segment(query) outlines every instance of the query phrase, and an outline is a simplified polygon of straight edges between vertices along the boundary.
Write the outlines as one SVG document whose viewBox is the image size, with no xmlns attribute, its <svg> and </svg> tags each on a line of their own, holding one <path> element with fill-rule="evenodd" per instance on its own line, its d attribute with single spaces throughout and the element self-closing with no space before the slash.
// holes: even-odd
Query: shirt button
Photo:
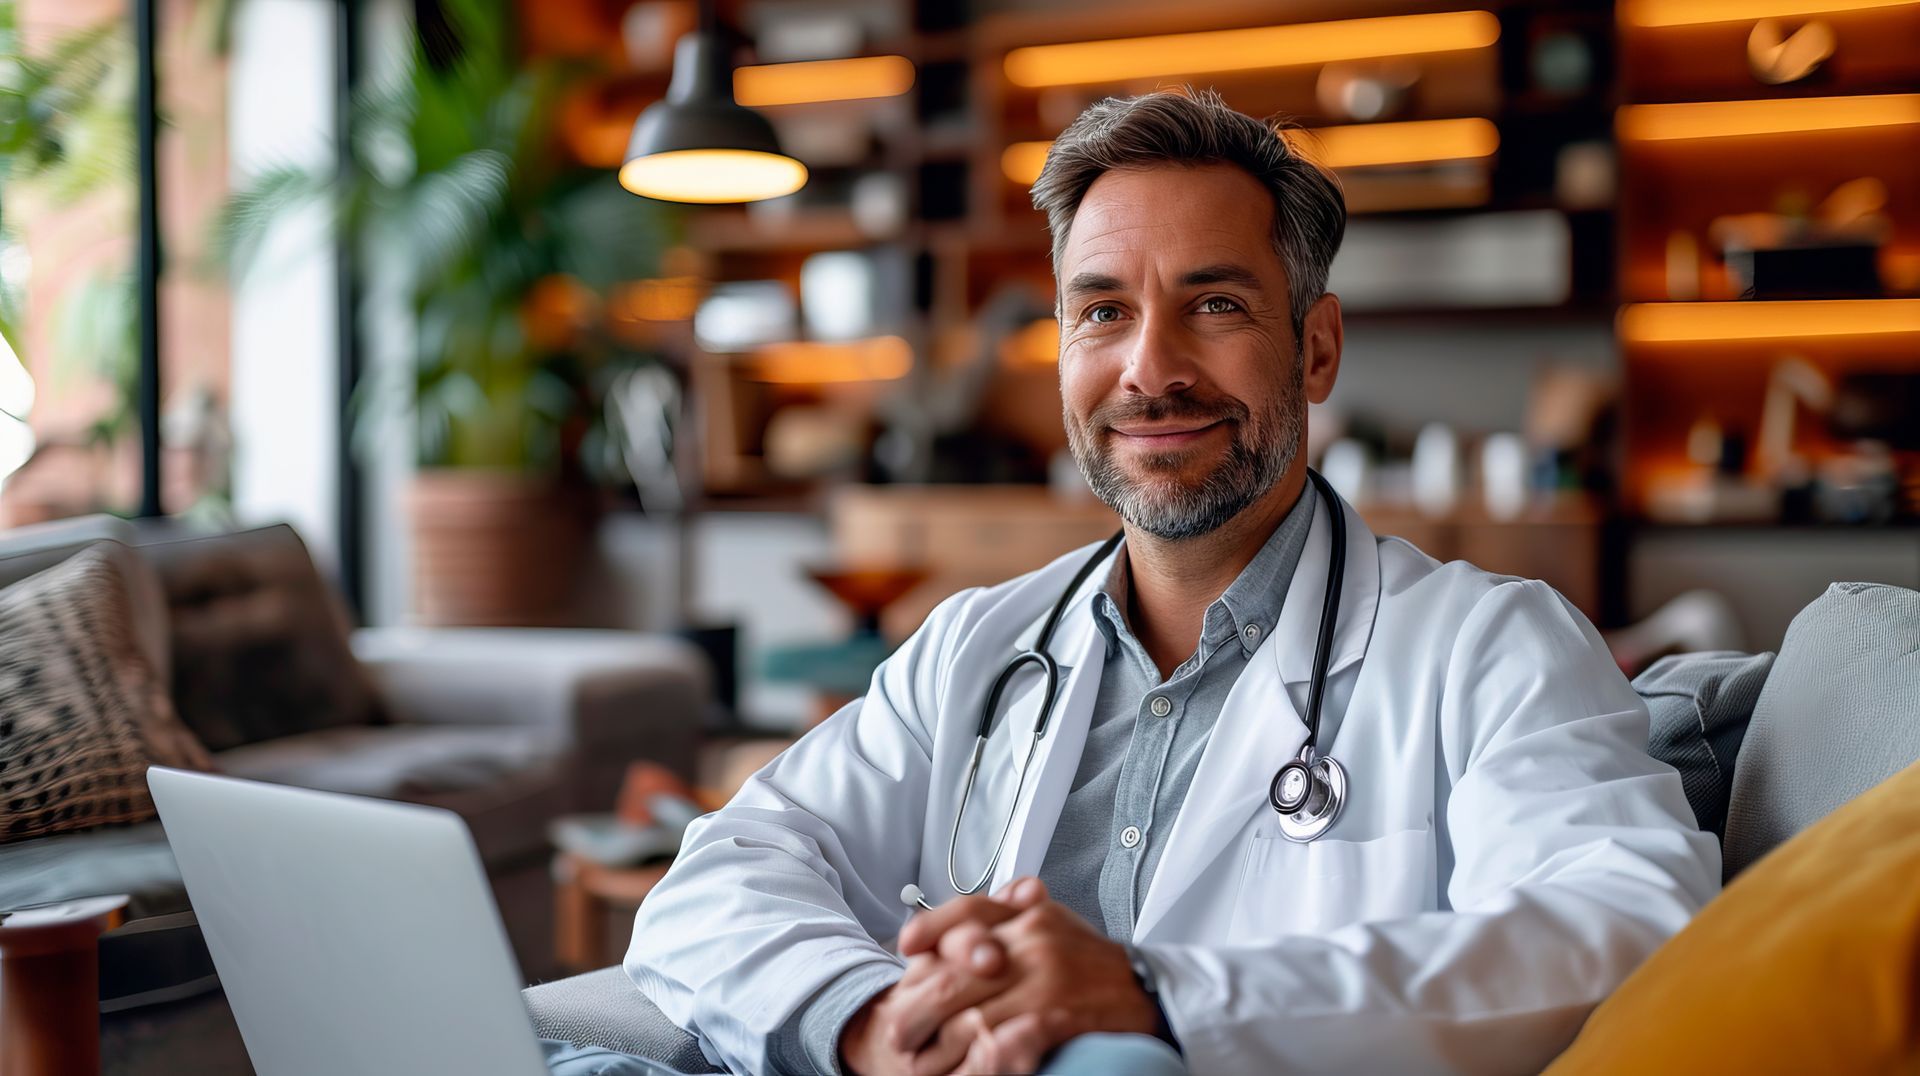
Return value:
<svg viewBox="0 0 1920 1076">
<path fill-rule="evenodd" d="M 1249 623 L 1243 629 L 1242 634 L 1245 641 L 1248 645 L 1256 645 L 1261 637 L 1261 627 L 1256 623 Z"/>
<path fill-rule="evenodd" d="M 1120 839 L 1123 846 L 1130 849 L 1136 847 L 1140 842 L 1142 834 L 1138 827 L 1128 826 L 1122 831 Z"/>
<path fill-rule="evenodd" d="M 1172 704 L 1165 696 L 1156 696 L 1151 700 L 1149 708 L 1151 713 L 1156 717 L 1166 717 L 1171 712 Z"/>
</svg>

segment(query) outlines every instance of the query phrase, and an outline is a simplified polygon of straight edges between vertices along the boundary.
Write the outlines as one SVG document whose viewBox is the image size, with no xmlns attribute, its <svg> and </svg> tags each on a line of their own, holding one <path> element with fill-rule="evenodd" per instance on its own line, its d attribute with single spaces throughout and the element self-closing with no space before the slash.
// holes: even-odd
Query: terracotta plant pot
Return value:
<svg viewBox="0 0 1920 1076">
<path fill-rule="evenodd" d="M 556 482 L 513 472 L 472 469 L 437 469 L 418 472 L 408 493 L 408 504 L 413 540 L 415 614 L 422 623 L 434 625 L 540 626 L 558 623 L 565 614 L 580 557 L 584 531 L 577 502 Z"/>
</svg>

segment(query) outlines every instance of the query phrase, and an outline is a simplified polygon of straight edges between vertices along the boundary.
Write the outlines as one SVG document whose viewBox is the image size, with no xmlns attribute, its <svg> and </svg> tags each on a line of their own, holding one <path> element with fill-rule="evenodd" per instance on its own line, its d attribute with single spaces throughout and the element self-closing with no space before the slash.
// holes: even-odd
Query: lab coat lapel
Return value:
<svg viewBox="0 0 1920 1076">
<path fill-rule="evenodd" d="M 988 887 L 994 892 L 1016 877 L 1038 873 L 1082 754 L 1105 660 L 1105 640 L 1092 619 L 1091 596 L 1106 584 L 1112 557 L 1095 569 L 1074 597 L 1047 650 L 1061 667 L 1059 697 L 1049 730 L 1039 744 L 1015 814 L 1008 849 L 996 869 Z M 1020 635 L 1014 653 L 1022 652 L 1036 642 L 1044 616 Z"/>
<path fill-rule="evenodd" d="M 1280 766 L 1298 752 L 1306 737 L 1304 718 L 1287 687 L 1309 683 L 1331 553 L 1331 529 L 1324 501 L 1317 506 L 1308 538 L 1288 589 L 1278 625 L 1245 667 L 1226 699 L 1142 905 L 1133 936 L 1139 940 L 1163 920 L 1186 890 L 1268 805 L 1269 783 Z M 1363 657 L 1370 637 L 1379 596 L 1378 550 L 1374 537 L 1355 512 L 1340 501 L 1347 529 L 1347 559 L 1329 676 Z"/>
</svg>

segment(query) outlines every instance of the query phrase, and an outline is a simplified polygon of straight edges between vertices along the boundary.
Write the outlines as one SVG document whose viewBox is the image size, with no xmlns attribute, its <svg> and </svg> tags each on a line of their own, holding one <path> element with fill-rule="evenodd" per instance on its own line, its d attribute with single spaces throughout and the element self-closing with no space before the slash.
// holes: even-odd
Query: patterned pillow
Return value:
<svg viewBox="0 0 1920 1076">
<path fill-rule="evenodd" d="M 111 824 L 142 821 L 155 815 L 144 777 L 149 763 L 202 770 L 213 768 L 206 751 L 176 715 L 159 676 L 137 643 L 124 572 L 130 570 L 103 544 L 88 547 L 63 562 L 0 591 L 0 843 Z"/>
</svg>

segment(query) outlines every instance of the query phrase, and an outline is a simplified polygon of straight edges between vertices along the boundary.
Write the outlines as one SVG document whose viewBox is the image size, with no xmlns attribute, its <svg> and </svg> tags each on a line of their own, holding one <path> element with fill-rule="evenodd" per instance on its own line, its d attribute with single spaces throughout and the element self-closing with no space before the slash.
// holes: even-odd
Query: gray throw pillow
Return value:
<svg viewBox="0 0 1920 1076">
<path fill-rule="evenodd" d="M 111 824 L 138 822 L 155 816 L 144 775 L 150 763 L 203 770 L 212 768 L 205 749 L 177 717 L 158 671 L 137 641 L 125 572 L 133 562 L 92 545 L 57 565 L 0 590 L 0 843 Z"/>
<path fill-rule="evenodd" d="M 1662 658 L 1634 679 L 1633 686 L 1647 704 L 1650 714 L 1649 753 L 1679 771 L 1686 796 L 1701 829 L 1723 838 L 1737 757 L 1756 703 L 1775 660 L 1773 653 L 1745 654 L 1726 650 L 1675 655 Z"/>
<path fill-rule="evenodd" d="M 1920 758 L 1920 593 L 1895 586 L 1865 583 L 1836 583 L 1794 618 L 1757 705 L 1736 765 L 1724 845 L 1725 872 L 1729 879 L 1779 844 Z"/>
</svg>

